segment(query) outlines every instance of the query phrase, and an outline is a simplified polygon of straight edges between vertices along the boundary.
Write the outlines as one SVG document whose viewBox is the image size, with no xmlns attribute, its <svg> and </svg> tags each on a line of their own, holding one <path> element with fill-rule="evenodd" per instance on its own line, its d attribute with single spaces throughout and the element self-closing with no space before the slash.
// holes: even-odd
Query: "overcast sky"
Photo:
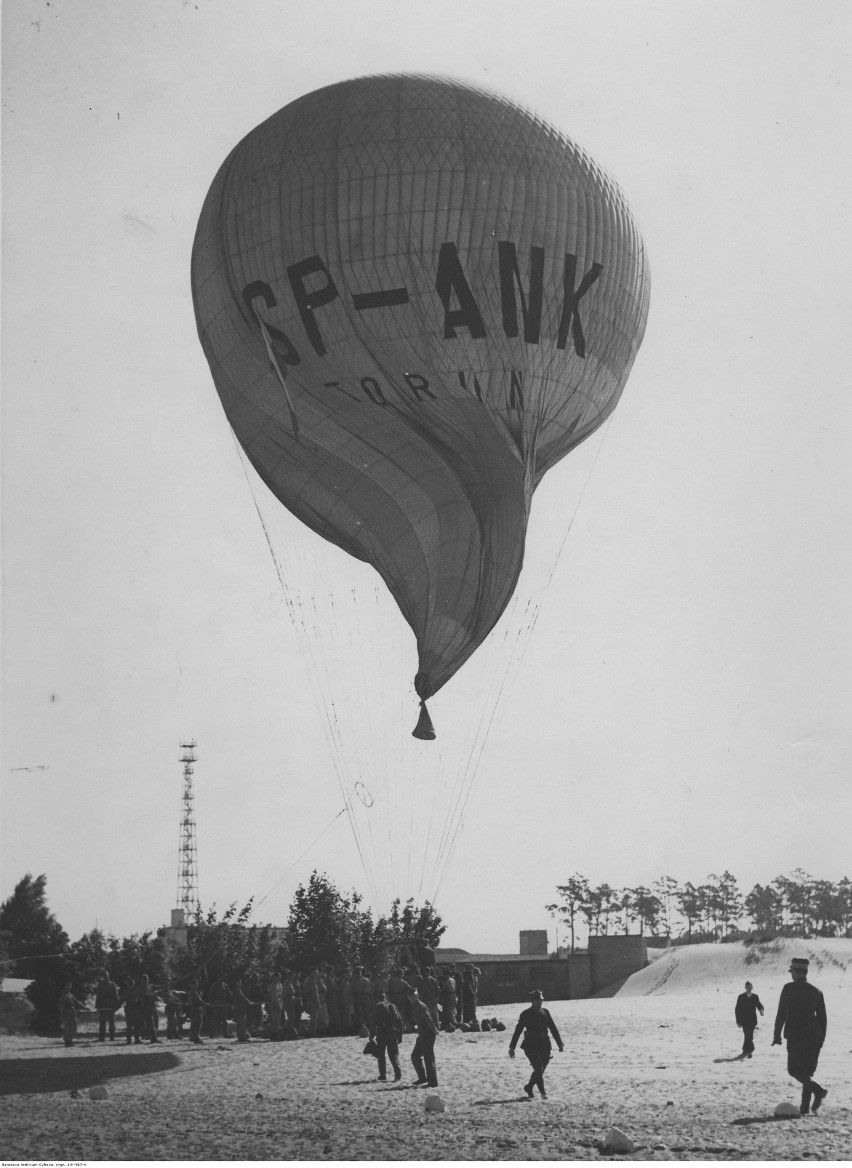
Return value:
<svg viewBox="0 0 852 1168">
<path fill-rule="evenodd" d="M 176 897 L 182 740 L 196 738 L 199 887 L 204 906 L 263 898 L 256 919 L 283 924 L 294 890 L 315 868 L 387 911 L 391 895 L 432 896 L 448 927 L 444 942 L 474 951 L 517 952 L 519 929 L 554 928 L 544 907 L 572 872 L 616 885 L 649 883 L 664 873 L 697 883 L 728 868 L 746 889 L 799 866 L 827 880 L 850 874 L 852 424 L 849 387 L 852 10 L 847 3 L 445 2 L 16 0 L 3 6 L 3 708 L 1 897 L 27 872 L 47 874 L 49 905 L 73 939 L 96 924 L 121 936 L 165 924 Z M 314 536 L 292 531 L 244 470 L 197 338 L 189 285 L 190 246 L 205 193 L 226 153 L 260 121 L 305 92 L 348 77 L 381 72 L 441 73 L 495 88 L 540 112 L 591 153 L 623 188 L 645 239 L 653 279 L 648 332 L 621 402 L 604 432 L 551 472 L 533 503 L 532 546 L 547 567 L 569 532 L 550 584 L 536 567 L 521 586 L 542 607 L 525 654 L 505 653 L 503 699 L 473 777 L 455 751 L 459 731 L 494 704 L 486 646 L 431 704 L 440 739 L 416 759 L 382 770 L 388 749 L 411 750 L 416 702 L 393 692 L 381 653 L 365 658 L 349 712 L 353 741 L 335 768 L 285 598 L 307 588 Z M 370 645 L 373 609 L 410 668 L 414 639 L 356 566 L 335 559 L 327 575 Z M 257 510 L 289 554 L 283 590 Z M 359 701 L 381 713 L 400 701 L 379 742 Z M 359 781 L 360 849 L 342 808 Z M 445 803 L 461 793 L 468 802 L 443 841 Z"/>
</svg>

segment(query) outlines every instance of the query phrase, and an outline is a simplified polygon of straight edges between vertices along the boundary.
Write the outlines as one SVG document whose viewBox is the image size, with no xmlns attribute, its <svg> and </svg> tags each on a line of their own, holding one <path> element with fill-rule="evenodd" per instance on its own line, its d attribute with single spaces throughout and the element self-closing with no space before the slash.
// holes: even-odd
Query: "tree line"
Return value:
<svg viewBox="0 0 852 1168">
<path fill-rule="evenodd" d="M 73 942 L 47 905 L 46 876 L 26 874 L 0 908 L 0 976 L 32 979 L 26 993 L 36 1010 L 35 1025 L 44 1032 L 58 1029 L 58 1002 L 61 988 L 70 981 L 75 996 L 83 1000 L 92 993 L 103 970 L 119 985 L 147 974 L 153 986 L 183 990 L 196 977 L 202 986 L 219 979 L 257 978 L 263 981 L 286 969 L 302 976 L 323 965 L 349 970 L 359 965 L 377 975 L 401 963 L 419 962 L 423 949 L 437 947 L 446 928 L 432 906 L 396 899 L 387 914 L 376 917 L 364 906 L 360 893 L 343 894 L 326 875 L 313 872 L 307 885 L 297 888 L 284 929 L 252 923 L 254 908 L 252 901 L 239 908 L 235 901 L 220 916 L 214 906 L 205 913 L 199 911 L 187 925 L 187 946 L 176 945 L 165 928 L 119 938 L 95 928 Z"/>
<path fill-rule="evenodd" d="M 757 884 L 743 896 L 735 876 L 727 870 L 697 885 L 663 875 L 649 887 L 617 888 L 604 883 L 593 887 L 587 878 L 576 872 L 565 884 L 557 886 L 558 902 L 545 906 L 552 916 L 568 927 L 571 952 L 575 949 L 578 935 L 605 936 L 637 930 L 643 935 L 666 938 L 673 943 L 716 942 L 756 935 L 763 939 L 779 936 L 802 937 L 852 937 L 852 881 L 846 876 L 836 882 L 815 878 L 799 867 L 789 874 L 776 877 L 766 885 Z"/>
</svg>

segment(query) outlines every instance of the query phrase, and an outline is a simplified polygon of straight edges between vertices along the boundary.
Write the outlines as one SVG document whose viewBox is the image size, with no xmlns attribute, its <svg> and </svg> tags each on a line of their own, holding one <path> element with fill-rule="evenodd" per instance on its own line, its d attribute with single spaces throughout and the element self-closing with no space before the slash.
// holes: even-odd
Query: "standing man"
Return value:
<svg viewBox="0 0 852 1168">
<path fill-rule="evenodd" d="M 126 1044 L 141 1044 L 141 1023 L 137 1003 L 137 992 L 135 982 L 133 978 L 128 977 L 123 984 L 121 992 L 124 1008 L 126 1028 Z"/>
<path fill-rule="evenodd" d="M 789 1075 L 802 1084 L 800 1114 L 807 1114 L 810 1108 L 816 1114 L 828 1092 L 813 1079 L 827 1031 L 827 1015 L 822 993 L 807 981 L 809 961 L 803 958 L 793 958 L 789 969 L 793 980 L 782 987 L 775 1023 L 773 1045 L 781 1045 L 782 1029 L 787 1041 Z"/>
<path fill-rule="evenodd" d="M 209 1026 L 208 1035 L 211 1040 L 226 1036 L 227 1030 L 227 1017 L 230 994 L 227 986 L 221 976 L 217 976 L 216 980 L 208 987 L 207 996 L 209 1004 Z"/>
<path fill-rule="evenodd" d="M 354 971 L 353 998 L 354 1002 L 355 1024 L 357 1028 L 365 1027 L 369 1031 L 372 1025 L 373 995 L 373 985 L 370 979 L 366 977 L 362 966 L 357 966 Z"/>
<path fill-rule="evenodd" d="M 751 982 L 745 981 L 745 992 L 738 996 L 735 1007 L 735 1019 L 737 1024 L 743 1031 L 744 1039 L 742 1052 L 744 1057 L 751 1058 L 754 1050 L 753 1034 L 757 1026 L 757 1014 L 764 1015 L 764 1008 L 757 995 L 753 993 L 753 987 Z"/>
<path fill-rule="evenodd" d="M 284 1004 L 283 988 L 280 974 L 275 970 L 266 990 L 266 1005 L 270 1028 L 269 1037 L 271 1041 L 279 1041 L 282 1037 L 281 1027 Z"/>
<path fill-rule="evenodd" d="M 119 992 L 117 984 L 109 978 L 108 972 L 103 970 L 96 988 L 95 1004 L 99 1017 L 99 1041 L 103 1043 L 106 1039 L 106 1032 L 108 1027 L 110 1042 L 115 1040 L 115 1014 L 119 1004 Z"/>
<path fill-rule="evenodd" d="M 194 1044 L 203 1044 L 200 1034 L 204 1019 L 204 1009 L 207 1004 L 202 997 L 197 979 L 192 979 L 189 984 L 188 997 L 190 1028 L 190 1041 Z"/>
<path fill-rule="evenodd" d="M 237 1035 L 237 1041 L 242 1043 L 251 1041 L 249 1026 L 251 1011 L 254 1001 L 244 991 L 241 978 L 237 978 L 231 989 L 231 996 Z"/>
<path fill-rule="evenodd" d="M 439 1020 L 439 1004 L 441 991 L 438 981 L 434 974 L 433 967 L 424 966 L 422 973 L 422 983 L 418 992 L 429 1009 L 436 1024 Z M 410 1020 L 413 1029 L 413 1013 Z"/>
<path fill-rule="evenodd" d="M 439 1031 L 429 1009 L 420 998 L 416 990 L 411 992 L 410 997 L 414 1022 L 417 1032 L 417 1038 L 411 1054 L 411 1060 L 417 1074 L 417 1083 L 434 1087 L 438 1087 L 434 1049 L 435 1041 Z"/>
<path fill-rule="evenodd" d="M 549 1034 L 552 1034 L 560 1053 L 564 1048 L 559 1033 L 548 1010 L 543 1007 L 543 993 L 539 990 L 534 990 L 529 993 L 532 1005 L 521 1013 L 509 1046 L 509 1058 L 515 1058 L 515 1048 L 522 1031 L 526 1032 L 521 1045 L 532 1067 L 532 1074 L 524 1089 L 529 1099 L 533 1098 L 533 1087 L 537 1086 L 542 1099 L 547 1097 L 544 1085 L 544 1073 L 551 1056 L 551 1046 Z"/>
<path fill-rule="evenodd" d="M 394 1081 L 401 1080 L 401 1069 L 399 1063 L 399 1043 L 403 1034 L 403 1023 L 402 1016 L 396 1005 L 388 1001 L 387 995 L 383 990 L 375 1006 L 371 1035 L 378 1048 L 377 1057 L 378 1061 L 379 1081 L 386 1081 L 386 1053 L 389 1058 L 394 1072 Z"/>
<path fill-rule="evenodd" d="M 74 1037 L 77 1032 L 76 1010 L 86 1010 L 85 1005 L 77 1000 L 73 993 L 72 983 L 67 981 L 60 997 L 60 1015 L 64 1045 L 68 1047 L 72 1046 Z"/>
</svg>

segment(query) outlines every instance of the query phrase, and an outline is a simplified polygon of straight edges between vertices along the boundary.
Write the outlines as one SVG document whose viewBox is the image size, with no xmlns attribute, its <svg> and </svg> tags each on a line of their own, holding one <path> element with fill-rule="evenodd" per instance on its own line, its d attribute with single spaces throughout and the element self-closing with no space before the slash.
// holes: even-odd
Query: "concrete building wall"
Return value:
<svg viewBox="0 0 852 1168">
<path fill-rule="evenodd" d="M 624 979 L 648 965 L 647 947 L 644 936 L 634 935 L 619 935 L 606 937 L 589 937 L 589 946 L 591 989 L 593 993 Z"/>
<path fill-rule="evenodd" d="M 568 955 L 567 961 L 568 967 L 568 975 L 569 995 L 570 999 L 579 999 L 588 998 L 591 994 L 591 964 L 588 952 L 576 952 Z"/>
</svg>

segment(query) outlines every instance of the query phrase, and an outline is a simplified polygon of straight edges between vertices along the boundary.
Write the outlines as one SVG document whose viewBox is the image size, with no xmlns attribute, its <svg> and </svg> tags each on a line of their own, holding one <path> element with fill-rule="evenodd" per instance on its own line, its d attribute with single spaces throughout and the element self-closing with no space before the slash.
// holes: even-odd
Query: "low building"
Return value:
<svg viewBox="0 0 852 1168">
<path fill-rule="evenodd" d="M 521 931 L 518 954 L 470 953 L 461 949 L 436 949 L 438 971 L 453 963 L 460 971 L 468 962 L 480 969 L 479 1003 L 483 1006 L 524 1000 L 532 989 L 540 989 L 547 1001 L 587 998 L 622 981 L 648 964 L 647 951 L 644 938 L 639 936 L 591 937 L 588 949 L 569 953 L 563 950 L 553 954 L 548 954 L 546 931 Z"/>
</svg>

